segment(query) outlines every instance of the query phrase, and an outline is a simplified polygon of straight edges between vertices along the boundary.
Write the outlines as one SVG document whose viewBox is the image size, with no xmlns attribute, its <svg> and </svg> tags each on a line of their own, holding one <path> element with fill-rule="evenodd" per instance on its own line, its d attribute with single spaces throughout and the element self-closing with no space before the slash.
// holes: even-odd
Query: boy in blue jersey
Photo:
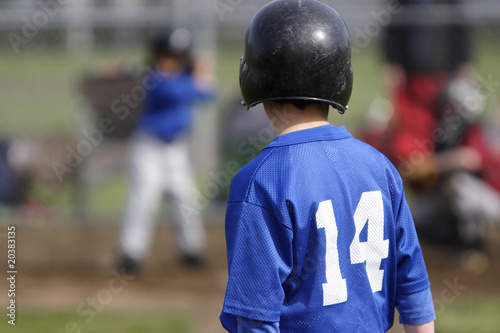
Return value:
<svg viewBox="0 0 500 333">
<path fill-rule="evenodd" d="M 119 242 L 121 259 L 118 268 L 129 274 L 139 273 L 141 263 L 149 251 L 154 228 L 154 214 L 160 200 L 164 194 L 169 194 L 171 203 L 170 210 L 177 233 L 177 244 L 181 254 L 182 262 L 190 267 L 202 265 L 201 255 L 205 240 L 205 232 L 200 215 L 182 212 L 183 207 L 190 206 L 193 201 L 194 185 L 189 154 L 187 137 L 193 122 L 194 103 L 201 100 L 207 100 L 214 97 L 214 92 L 206 77 L 198 72 L 193 72 L 191 54 L 193 35 L 188 29 L 177 28 L 159 35 L 152 43 L 151 50 L 155 71 L 147 81 L 147 94 L 142 112 L 139 118 L 136 130 L 131 140 L 129 169 L 130 177 L 130 187 L 128 200 L 122 223 Z"/>
<path fill-rule="evenodd" d="M 434 332 L 435 317 L 427 272 L 399 174 L 390 162 L 375 149 L 353 138 L 344 127 L 334 127 L 327 122 L 330 104 L 342 114 L 347 107 L 352 88 L 349 35 L 346 25 L 336 11 L 321 2 L 313 0 L 292 1 L 276 0 L 261 8 L 251 21 L 245 40 L 245 51 L 240 68 L 240 83 L 243 99 L 247 109 L 262 102 L 277 136 L 262 152 L 236 175 L 232 182 L 226 216 L 226 236 L 229 276 L 223 309 L 220 317 L 222 325 L 230 332 L 385 332 L 392 326 L 396 307 L 407 332 Z"/>
</svg>

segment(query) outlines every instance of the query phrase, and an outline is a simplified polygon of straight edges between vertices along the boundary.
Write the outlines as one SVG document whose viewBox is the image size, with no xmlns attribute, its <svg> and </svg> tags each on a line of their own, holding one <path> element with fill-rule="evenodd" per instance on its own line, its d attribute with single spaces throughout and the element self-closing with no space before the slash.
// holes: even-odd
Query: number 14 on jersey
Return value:
<svg viewBox="0 0 500 333">
<path fill-rule="evenodd" d="M 381 191 L 371 191 L 369 192 L 363 192 L 357 206 L 353 217 L 355 224 L 355 234 L 349 248 L 351 264 L 366 263 L 366 273 L 373 293 L 382 290 L 384 271 L 380 269 L 381 260 L 388 257 L 389 244 L 389 240 L 384 240 L 384 210 Z M 323 284 L 323 306 L 341 303 L 347 301 L 347 289 L 346 280 L 342 278 L 337 242 L 338 238 L 338 229 L 333 206 L 331 200 L 321 201 L 316 212 L 316 221 L 318 229 L 324 229 L 326 238 L 326 246 L 325 261 L 326 271 L 325 273 L 327 282 Z M 366 242 L 360 242 L 360 233 L 365 227 L 367 223 L 367 238 Z"/>
</svg>

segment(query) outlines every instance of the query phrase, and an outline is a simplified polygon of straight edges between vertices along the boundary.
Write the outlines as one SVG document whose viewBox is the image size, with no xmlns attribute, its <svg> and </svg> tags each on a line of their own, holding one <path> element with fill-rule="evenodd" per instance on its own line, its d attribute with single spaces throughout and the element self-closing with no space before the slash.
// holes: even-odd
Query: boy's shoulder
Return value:
<svg viewBox="0 0 500 333">
<path fill-rule="evenodd" d="M 245 200 L 250 192 L 254 189 L 269 190 L 275 190 L 282 183 L 281 179 L 287 179 L 291 173 L 308 177 L 308 170 L 320 170 L 324 171 L 339 167 L 355 166 L 358 171 L 370 173 L 374 170 L 378 170 L 380 174 L 384 174 L 391 178 L 397 177 L 397 171 L 389 160 L 381 153 L 371 146 L 355 138 L 343 128 L 336 128 L 332 126 L 289 133 L 276 138 L 234 176 L 231 185 L 231 198 L 235 200 Z M 333 163 L 336 159 L 340 163 Z"/>
<path fill-rule="evenodd" d="M 377 162 L 390 167 L 394 167 L 393 165 L 385 155 L 372 146 L 352 136 L 343 126 L 335 127 L 331 125 L 327 125 L 289 133 L 277 137 L 269 144 L 253 159 L 240 169 L 236 176 L 250 180 L 254 178 L 261 170 L 263 166 L 273 165 L 274 168 L 279 169 L 287 168 L 289 164 L 300 164 L 302 157 L 315 154 L 321 154 L 327 149 L 333 149 L 341 156 L 354 160 L 361 164 Z M 319 161 L 306 161 L 304 162 L 317 163 Z"/>
<path fill-rule="evenodd" d="M 266 149 L 262 151 L 254 158 L 245 165 L 236 173 L 231 182 L 230 195 L 230 201 L 244 201 L 247 195 L 249 189 L 261 167 L 272 153 L 274 151 Z"/>
</svg>

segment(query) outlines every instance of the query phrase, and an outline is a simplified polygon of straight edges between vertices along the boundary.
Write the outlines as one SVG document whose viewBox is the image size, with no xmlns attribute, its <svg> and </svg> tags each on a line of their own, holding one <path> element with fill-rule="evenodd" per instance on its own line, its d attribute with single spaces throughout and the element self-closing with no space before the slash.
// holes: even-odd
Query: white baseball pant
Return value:
<svg viewBox="0 0 500 333">
<path fill-rule="evenodd" d="M 194 215 L 192 207 L 187 214 L 185 209 L 193 206 L 193 196 L 195 188 L 192 169 L 190 161 L 188 144 L 185 139 L 167 143 L 143 133 L 137 133 L 131 139 L 129 157 L 129 177 L 130 181 L 128 198 L 122 222 L 119 241 L 122 254 L 138 261 L 143 260 L 150 250 L 158 205 L 166 193 L 170 198 L 169 212 L 176 228 L 177 244 L 182 254 L 194 256 L 199 255 L 205 244 L 205 232 L 200 213 Z"/>
</svg>

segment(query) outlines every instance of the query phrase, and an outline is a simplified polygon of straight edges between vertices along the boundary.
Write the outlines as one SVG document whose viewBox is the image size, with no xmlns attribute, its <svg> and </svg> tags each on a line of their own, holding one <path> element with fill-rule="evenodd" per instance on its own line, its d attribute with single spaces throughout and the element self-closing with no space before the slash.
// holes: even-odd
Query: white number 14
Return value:
<svg viewBox="0 0 500 333">
<path fill-rule="evenodd" d="M 383 281 L 384 271 L 380 269 L 381 260 L 388 257 L 389 244 L 389 240 L 384 240 L 384 212 L 382 196 L 380 191 L 363 192 L 354 214 L 355 230 L 355 234 L 350 246 L 350 252 L 351 264 L 357 264 L 366 262 L 366 270 L 372 292 L 376 292 L 381 290 Z M 326 276 L 327 282 L 323 284 L 323 306 L 341 303 L 347 301 L 347 291 L 346 280 L 342 278 L 337 244 L 338 230 L 333 208 L 331 200 L 321 201 L 316 212 L 316 221 L 318 229 L 324 228 L 326 239 L 326 252 L 325 256 Z M 367 242 L 360 242 L 360 233 L 368 222 Z"/>
</svg>

